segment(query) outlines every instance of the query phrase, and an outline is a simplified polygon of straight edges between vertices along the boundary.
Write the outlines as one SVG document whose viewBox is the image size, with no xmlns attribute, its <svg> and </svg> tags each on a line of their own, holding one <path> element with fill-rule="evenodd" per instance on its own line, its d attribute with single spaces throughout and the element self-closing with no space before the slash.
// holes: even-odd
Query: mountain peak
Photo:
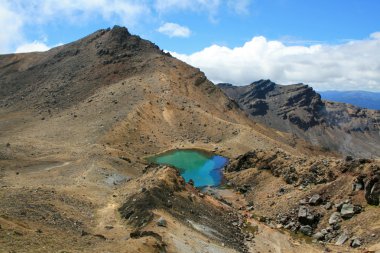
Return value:
<svg viewBox="0 0 380 253">
<path fill-rule="evenodd" d="M 123 27 L 115 25 L 110 31 L 110 38 L 121 43 L 130 37 L 131 35 L 126 27 Z"/>
<path fill-rule="evenodd" d="M 260 80 L 252 82 L 250 85 L 260 86 L 264 85 L 267 85 L 273 83 L 270 79 L 260 79 Z"/>
</svg>

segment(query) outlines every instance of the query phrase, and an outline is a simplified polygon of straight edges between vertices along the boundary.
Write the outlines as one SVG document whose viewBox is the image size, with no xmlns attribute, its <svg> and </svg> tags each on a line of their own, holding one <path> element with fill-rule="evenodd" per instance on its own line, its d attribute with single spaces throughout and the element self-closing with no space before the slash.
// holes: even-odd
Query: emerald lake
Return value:
<svg viewBox="0 0 380 253">
<path fill-rule="evenodd" d="M 212 153 L 194 149 L 177 149 L 153 156 L 146 158 L 149 162 L 162 165 L 166 165 L 174 167 L 178 169 L 181 175 L 187 183 L 191 178 L 194 182 L 194 187 L 215 186 L 221 184 L 223 178 L 222 169 L 228 162 L 228 159 L 222 156 L 216 155 Z"/>
</svg>

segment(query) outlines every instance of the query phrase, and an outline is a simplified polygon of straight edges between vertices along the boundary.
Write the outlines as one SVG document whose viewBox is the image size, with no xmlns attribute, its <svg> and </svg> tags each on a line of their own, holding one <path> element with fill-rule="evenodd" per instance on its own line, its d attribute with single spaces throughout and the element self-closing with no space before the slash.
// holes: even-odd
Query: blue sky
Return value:
<svg viewBox="0 0 380 253">
<path fill-rule="evenodd" d="M 116 24 L 127 26 L 130 32 L 152 41 L 178 58 L 200 68 L 213 82 L 229 82 L 241 85 L 263 78 L 268 78 L 284 84 L 302 82 L 310 84 L 315 88 L 321 90 L 335 89 L 380 91 L 380 61 L 376 55 L 380 56 L 380 1 L 373 0 L 217 0 L 44 0 L 0 0 L 0 26 L 5 29 L 0 35 L 0 53 L 43 51 L 55 46 L 73 41 L 102 28 L 111 27 Z"/>
</svg>

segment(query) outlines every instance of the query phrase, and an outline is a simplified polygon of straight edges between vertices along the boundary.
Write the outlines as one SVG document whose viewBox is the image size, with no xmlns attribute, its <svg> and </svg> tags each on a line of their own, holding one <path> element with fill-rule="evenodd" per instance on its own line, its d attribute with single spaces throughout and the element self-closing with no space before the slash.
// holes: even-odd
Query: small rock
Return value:
<svg viewBox="0 0 380 253">
<path fill-rule="evenodd" d="M 320 233 L 322 233 L 324 235 L 328 234 L 328 233 L 327 229 L 321 229 Z"/>
<path fill-rule="evenodd" d="M 238 191 L 243 194 L 247 192 L 248 192 L 249 188 L 244 185 L 243 187 L 238 187 Z"/>
<path fill-rule="evenodd" d="M 304 225 L 306 226 L 301 226 L 299 230 L 300 232 L 308 236 L 311 236 L 313 231 L 312 227 L 308 225 Z"/>
<path fill-rule="evenodd" d="M 332 202 L 327 202 L 324 206 L 324 207 L 326 210 L 330 210 L 332 208 L 333 204 Z"/>
<path fill-rule="evenodd" d="M 308 214 L 308 212 L 309 212 L 307 207 L 303 206 L 300 206 L 298 212 L 298 217 L 299 219 L 304 218 L 306 218 Z"/>
<path fill-rule="evenodd" d="M 355 205 L 349 204 L 343 204 L 342 208 L 341 209 L 341 214 L 342 218 L 347 219 L 351 218 L 355 215 L 354 206 Z"/>
<path fill-rule="evenodd" d="M 342 207 L 344 203 L 345 202 L 342 202 L 335 204 L 335 207 L 338 212 L 340 212 Z"/>
<path fill-rule="evenodd" d="M 334 235 L 335 234 L 329 233 L 325 235 L 325 241 L 331 242 L 331 240 L 336 236 Z"/>
<path fill-rule="evenodd" d="M 362 243 L 361 244 L 361 240 L 357 238 L 353 238 L 351 241 L 350 246 L 354 248 L 360 247 Z"/>
<path fill-rule="evenodd" d="M 339 246 L 344 244 L 348 239 L 348 236 L 346 232 L 343 232 L 338 238 L 335 244 L 335 245 L 339 245 Z"/>
<path fill-rule="evenodd" d="M 333 230 L 338 231 L 336 230 L 340 230 L 341 226 L 339 223 L 335 223 L 337 224 L 333 224 Z"/>
<path fill-rule="evenodd" d="M 354 205 L 354 213 L 357 214 L 361 213 L 362 211 L 362 206 L 358 205 Z"/>
<path fill-rule="evenodd" d="M 380 175 L 378 174 L 370 178 L 365 186 L 365 197 L 367 201 L 368 204 L 373 205 L 380 205 Z"/>
<path fill-rule="evenodd" d="M 322 199 L 320 195 L 318 194 L 314 194 L 309 200 L 309 204 L 312 205 L 318 205 L 322 203 Z"/>
<path fill-rule="evenodd" d="M 341 216 L 339 212 L 335 212 L 330 216 L 329 221 L 329 225 L 333 225 L 339 223 L 341 220 Z"/>
<path fill-rule="evenodd" d="M 364 189 L 364 185 L 360 182 L 354 182 L 352 188 L 353 191 L 357 191 L 362 190 Z"/>
<path fill-rule="evenodd" d="M 304 206 L 300 206 L 298 212 L 298 219 L 301 224 L 306 225 L 311 225 L 317 222 L 316 216 L 312 214 L 308 208 Z"/>
<path fill-rule="evenodd" d="M 326 235 L 321 232 L 316 232 L 318 233 L 315 233 L 312 237 L 317 240 L 319 241 L 323 241 L 325 236 Z"/>
<path fill-rule="evenodd" d="M 295 226 L 295 222 L 290 222 L 284 226 L 285 229 L 289 229 Z"/>
<path fill-rule="evenodd" d="M 167 227 L 167 221 L 162 217 L 161 217 L 157 220 L 156 224 L 159 226 L 163 227 Z"/>
</svg>

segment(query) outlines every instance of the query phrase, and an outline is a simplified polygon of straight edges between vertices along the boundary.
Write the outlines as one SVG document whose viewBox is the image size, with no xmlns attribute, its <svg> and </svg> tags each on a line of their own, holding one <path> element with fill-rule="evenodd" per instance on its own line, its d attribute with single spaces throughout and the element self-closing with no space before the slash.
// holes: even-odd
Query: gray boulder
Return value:
<svg viewBox="0 0 380 253">
<path fill-rule="evenodd" d="M 298 218 L 306 218 L 309 212 L 308 208 L 304 206 L 300 206 L 298 212 Z"/>
<path fill-rule="evenodd" d="M 340 212 L 342 207 L 344 204 L 344 202 L 340 202 L 336 204 L 335 203 L 335 207 L 338 212 Z"/>
<path fill-rule="evenodd" d="M 343 205 L 340 212 L 341 213 L 341 217 L 345 219 L 349 219 L 353 217 L 355 214 L 355 210 L 354 205 L 350 204 L 343 204 Z"/>
<path fill-rule="evenodd" d="M 330 216 L 329 221 L 329 225 L 333 225 L 339 223 L 341 220 L 341 216 L 339 212 L 335 212 Z"/>
<path fill-rule="evenodd" d="M 311 225 L 317 222 L 318 222 L 318 220 L 316 216 L 310 212 L 310 210 L 305 206 L 300 206 L 298 212 L 298 221 L 303 225 Z"/>
<path fill-rule="evenodd" d="M 156 224 L 159 226 L 163 227 L 167 227 L 167 221 L 162 217 L 161 217 L 157 220 Z"/>
<path fill-rule="evenodd" d="M 318 194 L 314 194 L 309 200 L 309 204 L 312 205 L 318 205 L 322 203 L 322 199 L 320 195 Z"/>
<path fill-rule="evenodd" d="M 324 206 L 324 207 L 326 210 L 330 210 L 332 208 L 333 204 L 332 202 L 327 202 Z"/>
<path fill-rule="evenodd" d="M 380 175 L 375 175 L 368 181 L 365 187 L 365 197 L 367 201 L 368 204 L 373 205 L 379 205 L 380 203 Z"/>
<path fill-rule="evenodd" d="M 360 247 L 362 244 L 360 239 L 355 237 L 351 239 L 351 241 L 350 246 L 354 248 Z"/>
<path fill-rule="evenodd" d="M 336 245 L 342 245 L 347 241 L 349 237 L 347 233 L 345 232 L 343 232 L 338 238 L 335 244 Z"/>
<path fill-rule="evenodd" d="M 308 225 L 304 225 L 306 226 L 301 226 L 299 230 L 299 231 L 305 235 L 310 236 L 312 235 L 313 231 L 312 227 Z"/>
<path fill-rule="evenodd" d="M 319 241 L 323 241 L 325 237 L 325 234 L 321 232 L 316 232 L 318 233 L 315 233 L 312 237 L 317 240 Z"/>
</svg>

